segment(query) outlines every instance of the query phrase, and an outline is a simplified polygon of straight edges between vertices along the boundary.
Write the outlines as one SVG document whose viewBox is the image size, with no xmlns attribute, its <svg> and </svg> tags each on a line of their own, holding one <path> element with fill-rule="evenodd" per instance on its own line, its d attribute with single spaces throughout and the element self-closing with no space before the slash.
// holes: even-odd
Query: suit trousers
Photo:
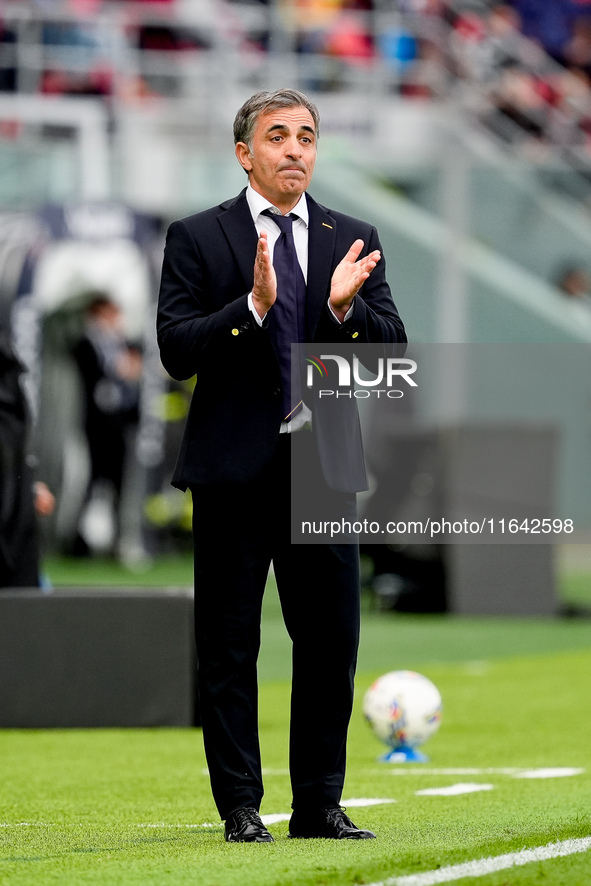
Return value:
<svg viewBox="0 0 591 886">
<path fill-rule="evenodd" d="M 317 457 L 312 468 L 308 452 L 316 450 L 312 432 L 303 429 L 292 435 L 280 435 L 274 455 L 260 476 L 251 482 L 192 486 L 195 563 L 195 616 L 200 704 L 205 748 L 214 798 L 222 819 L 241 806 L 260 808 L 263 790 L 258 730 L 257 660 L 260 643 L 262 598 L 270 566 L 273 562 L 284 620 L 292 643 L 292 681 L 289 755 L 293 809 L 310 809 L 336 806 L 340 802 L 345 774 L 346 740 L 352 706 L 359 633 L 359 561 L 357 544 L 290 544 L 290 447 L 304 447 L 309 474 L 297 481 L 300 496 L 324 483 Z M 355 494 L 326 491 L 340 512 L 355 518 Z"/>
</svg>

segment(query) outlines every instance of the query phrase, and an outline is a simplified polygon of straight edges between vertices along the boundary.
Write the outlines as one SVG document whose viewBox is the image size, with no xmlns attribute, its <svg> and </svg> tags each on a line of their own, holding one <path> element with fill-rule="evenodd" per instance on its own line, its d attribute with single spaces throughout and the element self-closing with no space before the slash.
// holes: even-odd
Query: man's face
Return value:
<svg viewBox="0 0 591 886">
<path fill-rule="evenodd" d="M 271 111 L 259 115 L 253 138 L 252 153 L 244 142 L 236 145 L 236 154 L 240 163 L 248 172 L 252 187 L 281 210 L 287 213 L 297 202 L 310 183 L 316 159 L 316 135 L 313 118 L 308 110 L 300 105 Z"/>
</svg>

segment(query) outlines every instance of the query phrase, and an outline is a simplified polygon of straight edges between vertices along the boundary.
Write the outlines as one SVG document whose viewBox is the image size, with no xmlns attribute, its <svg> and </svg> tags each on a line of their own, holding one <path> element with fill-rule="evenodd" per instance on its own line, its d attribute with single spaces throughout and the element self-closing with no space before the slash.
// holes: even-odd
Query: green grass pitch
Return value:
<svg viewBox="0 0 591 886">
<path fill-rule="evenodd" d="M 469 619 L 365 614 L 355 710 L 350 731 L 348 775 L 344 799 L 395 801 L 378 805 L 354 805 L 348 810 L 356 824 L 375 830 L 377 841 L 289 841 L 285 820 L 269 826 L 277 841 L 271 845 L 226 845 L 210 792 L 199 730 L 0 731 L 0 883 L 21 886 L 32 884 L 91 884 L 229 886 L 343 886 L 392 882 L 408 875 L 591 835 L 591 652 L 588 620 Z M 432 760 L 423 766 L 385 765 L 375 760 L 383 749 L 362 719 L 361 702 L 365 690 L 379 673 L 403 667 L 419 670 L 438 685 L 446 705 L 441 729 L 424 748 Z M 288 814 L 290 798 L 287 758 L 289 647 L 272 587 L 265 609 L 261 663 L 261 741 L 267 782 L 262 814 Z M 588 886 L 591 882 L 591 850 L 454 881 L 467 886 Z M 454 789 L 451 795 L 423 791 Z"/>
</svg>

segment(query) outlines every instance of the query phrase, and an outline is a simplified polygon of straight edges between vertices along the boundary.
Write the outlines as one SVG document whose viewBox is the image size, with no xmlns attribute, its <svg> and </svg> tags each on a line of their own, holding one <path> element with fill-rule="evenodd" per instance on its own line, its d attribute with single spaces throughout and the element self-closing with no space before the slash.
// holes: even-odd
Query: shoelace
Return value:
<svg viewBox="0 0 591 886">
<path fill-rule="evenodd" d="M 329 808 L 325 810 L 325 811 L 328 818 L 335 823 L 342 821 L 348 826 L 355 827 L 349 817 L 345 815 L 346 807 L 339 807 Z"/>
<path fill-rule="evenodd" d="M 256 809 L 248 807 L 240 808 L 234 812 L 234 816 L 236 820 L 236 823 L 240 826 L 251 823 L 257 815 Z"/>
</svg>

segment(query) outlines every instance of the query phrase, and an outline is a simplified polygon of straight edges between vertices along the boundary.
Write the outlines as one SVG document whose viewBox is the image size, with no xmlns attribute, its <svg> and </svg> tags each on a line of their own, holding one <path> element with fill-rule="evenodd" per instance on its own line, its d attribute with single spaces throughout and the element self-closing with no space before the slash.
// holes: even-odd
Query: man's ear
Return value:
<svg viewBox="0 0 591 886">
<path fill-rule="evenodd" d="M 252 171 L 251 153 L 245 142 L 238 142 L 235 147 L 236 157 L 243 168 L 248 172 Z"/>
</svg>

